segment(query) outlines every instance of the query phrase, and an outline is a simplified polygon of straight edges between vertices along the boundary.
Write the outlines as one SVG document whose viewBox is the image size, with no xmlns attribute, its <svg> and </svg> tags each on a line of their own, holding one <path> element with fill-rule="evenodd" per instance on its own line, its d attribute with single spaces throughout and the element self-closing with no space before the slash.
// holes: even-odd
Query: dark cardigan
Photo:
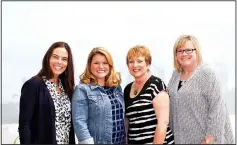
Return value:
<svg viewBox="0 0 237 145">
<path fill-rule="evenodd" d="M 20 104 L 19 123 L 19 135 L 20 143 L 23 144 L 57 144 L 56 140 L 55 117 L 55 110 L 53 101 L 45 83 L 41 80 L 35 77 L 32 77 L 32 78 L 25 82 L 21 90 Z M 75 144 L 75 138 L 72 121 L 71 122 L 71 128 L 69 136 L 69 144 Z"/>
</svg>

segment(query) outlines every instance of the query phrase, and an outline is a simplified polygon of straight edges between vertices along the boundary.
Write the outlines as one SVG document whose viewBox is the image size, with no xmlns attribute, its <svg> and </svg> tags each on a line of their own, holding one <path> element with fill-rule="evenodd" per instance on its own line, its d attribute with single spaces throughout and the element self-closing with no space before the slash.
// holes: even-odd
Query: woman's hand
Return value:
<svg viewBox="0 0 237 145">
<path fill-rule="evenodd" d="M 213 136 L 206 136 L 205 139 L 200 143 L 203 144 L 213 144 L 214 142 L 215 137 Z"/>
</svg>

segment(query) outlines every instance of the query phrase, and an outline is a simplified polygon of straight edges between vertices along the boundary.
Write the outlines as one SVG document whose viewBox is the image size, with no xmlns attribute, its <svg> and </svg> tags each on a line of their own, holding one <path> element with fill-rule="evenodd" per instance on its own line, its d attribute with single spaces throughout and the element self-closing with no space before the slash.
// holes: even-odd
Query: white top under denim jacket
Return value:
<svg viewBox="0 0 237 145">
<path fill-rule="evenodd" d="M 90 85 L 82 83 L 75 87 L 73 95 L 72 102 L 72 114 L 74 130 L 80 144 L 112 144 L 112 132 L 113 126 L 112 113 L 112 109 L 110 100 L 105 91 L 103 87 L 98 85 Z M 113 92 L 116 99 L 120 102 L 125 112 L 124 98 L 121 86 L 116 87 Z M 124 114 L 123 117 L 124 119 Z"/>
</svg>

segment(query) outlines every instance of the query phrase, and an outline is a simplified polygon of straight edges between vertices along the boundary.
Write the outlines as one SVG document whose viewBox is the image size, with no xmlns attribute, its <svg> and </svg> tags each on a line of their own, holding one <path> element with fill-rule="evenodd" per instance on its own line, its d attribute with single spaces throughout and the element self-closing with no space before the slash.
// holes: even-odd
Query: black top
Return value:
<svg viewBox="0 0 237 145">
<path fill-rule="evenodd" d="M 126 117 L 127 117 L 129 121 L 128 138 L 128 144 L 152 144 L 154 139 L 154 135 L 157 124 L 157 120 L 154 108 L 152 102 L 152 100 L 156 97 L 158 93 L 162 91 L 166 91 L 166 87 L 164 83 L 160 78 L 153 76 L 151 76 L 146 82 L 143 87 L 139 94 L 134 98 L 130 98 L 130 92 L 132 84 L 132 83 L 128 84 L 125 88 L 124 92 L 125 104 Z M 168 125 L 166 136 L 166 138 L 164 142 L 166 144 L 170 144 L 174 143 L 174 139 L 173 134 Z"/>
<path fill-rule="evenodd" d="M 35 77 L 32 77 L 32 78 L 25 82 L 22 87 L 21 91 L 19 117 L 19 135 L 20 143 L 23 144 L 57 144 L 56 140 L 55 117 L 55 110 L 53 101 L 45 83 L 39 79 Z M 75 144 L 75 139 L 73 127 L 71 121 L 71 126 L 69 138 L 69 143 L 71 144 Z"/>
<path fill-rule="evenodd" d="M 181 81 L 180 79 L 178 86 L 178 90 L 181 88 L 186 81 Z"/>
</svg>

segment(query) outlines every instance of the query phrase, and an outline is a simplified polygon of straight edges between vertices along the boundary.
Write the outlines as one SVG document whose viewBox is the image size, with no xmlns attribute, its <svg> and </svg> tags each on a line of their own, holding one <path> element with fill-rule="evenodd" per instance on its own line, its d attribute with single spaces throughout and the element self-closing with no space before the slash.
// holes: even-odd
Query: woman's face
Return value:
<svg viewBox="0 0 237 145">
<path fill-rule="evenodd" d="M 101 54 L 98 54 L 94 55 L 91 62 L 90 69 L 93 75 L 95 76 L 98 81 L 105 81 L 105 77 L 109 74 L 110 68 L 107 60 L 105 56 Z"/>
<path fill-rule="evenodd" d="M 197 60 L 196 51 L 191 40 L 190 40 L 186 42 L 183 47 L 177 49 L 176 52 L 176 59 L 181 66 L 182 67 L 194 67 L 192 66 L 197 65 Z M 184 51 L 185 50 L 187 51 Z"/>
<path fill-rule="evenodd" d="M 63 47 L 59 47 L 55 49 L 54 49 L 49 61 L 50 68 L 52 71 L 54 75 L 54 77 L 57 77 L 65 71 L 67 67 L 68 63 L 68 54 L 67 50 Z"/>
<path fill-rule="evenodd" d="M 133 57 L 128 60 L 128 69 L 131 75 L 135 78 L 139 78 L 147 74 L 148 72 L 149 67 L 150 69 L 150 65 L 147 64 L 145 60 L 145 57 L 144 56 L 141 56 L 137 57 Z"/>
</svg>

